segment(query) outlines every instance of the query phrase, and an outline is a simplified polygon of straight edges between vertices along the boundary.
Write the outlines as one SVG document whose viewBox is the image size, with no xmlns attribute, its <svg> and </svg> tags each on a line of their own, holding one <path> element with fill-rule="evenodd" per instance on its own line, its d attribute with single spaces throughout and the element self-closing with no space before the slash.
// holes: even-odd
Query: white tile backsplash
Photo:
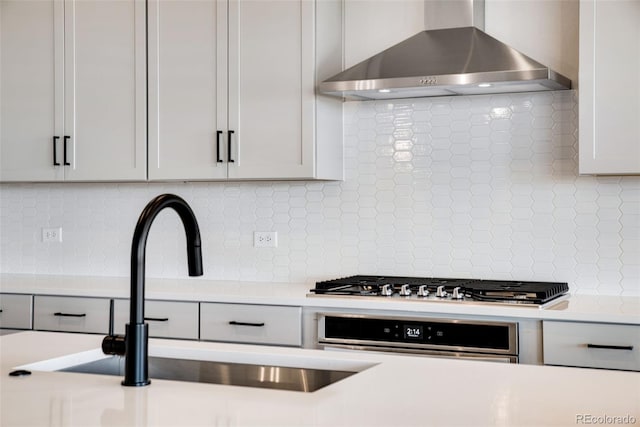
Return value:
<svg viewBox="0 0 640 427">
<path fill-rule="evenodd" d="M 143 184 L 8 184 L 0 186 L 0 272 L 9 273 L 128 276 L 132 232 L 142 208 L 152 197 L 165 192 L 178 193 L 191 204 L 200 222 L 203 239 L 205 278 L 268 281 L 309 281 L 359 273 L 567 281 L 574 293 L 640 295 L 640 177 L 597 177 L 577 175 L 577 104 L 574 91 L 563 92 L 345 103 L 345 182 L 258 182 Z M 185 237 L 176 214 L 167 210 L 158 216 L 148 239 L 147 270 L 149 277 L 181 277 L 186 275 Z M 253 231 L 278 231 L 278 248 L 253 248 Z M 41 243 L 41 227 L 62 226 L 63 243 Z"/>
</svg>

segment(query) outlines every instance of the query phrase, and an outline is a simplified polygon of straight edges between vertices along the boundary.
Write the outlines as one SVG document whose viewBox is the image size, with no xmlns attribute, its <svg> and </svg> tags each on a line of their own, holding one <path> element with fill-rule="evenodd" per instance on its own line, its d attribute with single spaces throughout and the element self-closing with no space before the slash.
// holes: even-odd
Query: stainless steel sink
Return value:
<svg viewBox="0 0 640 427">
<path fill-rule="evenodd" d="M 253 387 L 284 390 L 311 392 L 348 377 L 357 372 L 351 371 L 345 371 L 260 365 L 156 357 L 149 357 L 149 375 L 151 379 L 159 379 Z M 59 371 L 120 376 L 124 375 L 124 357 L 114 356 L 62 369 Z"/>
</svg>

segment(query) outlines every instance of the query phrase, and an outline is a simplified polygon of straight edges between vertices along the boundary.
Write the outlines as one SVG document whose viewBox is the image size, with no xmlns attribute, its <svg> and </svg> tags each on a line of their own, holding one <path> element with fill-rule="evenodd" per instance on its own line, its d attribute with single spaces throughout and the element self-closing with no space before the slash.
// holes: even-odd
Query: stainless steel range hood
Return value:
<svg viewBox="0 0 640 427">
<path fill-rule="evenodd" d="M 441 15 L 443 22 L 451 16 L 468 20 L 470 15 L 473 26 L 433 29 L 426 30 L 320 83 L 319 92 L 352 99 L 388 99 L 439 96 L 526 92 L 571 89 L 571 80 L 490 36 L 477 27 L 484 27 L 484 2 L 480 0 L 425 0 L 425 23 L 429 28 Z M 457 9 L 472 7 L 465 14 Z M 458 8 L 451 13 L 451 7 Z"/>
</svg>

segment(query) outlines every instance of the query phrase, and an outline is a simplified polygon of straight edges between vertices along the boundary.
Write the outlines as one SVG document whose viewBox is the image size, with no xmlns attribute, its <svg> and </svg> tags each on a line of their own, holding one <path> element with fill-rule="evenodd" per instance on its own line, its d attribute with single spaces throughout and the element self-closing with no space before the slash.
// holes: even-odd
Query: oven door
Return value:
<svg viewBox="0 0 640 427">
<path fill-rule="evenodd" d="M 340 344 L 320 344 L 319 348 L 328 351 L 353 352 L 364 352 L 383 353 L 397 355 L 403 355 L 445 358 L 451 358 L 465 360 L 485 361 L 505 363 L 518 363 L 518 356 L 472 353 L 447 351 L 427 350 L 421 350 L 393 347 L 364 346 Z"/>
<path fill-rule="evenodd" d="M 318 319 L 318 347 L 328 350 L 380 352 L 392 354 L 399 354 L 473 360 L 481 360 L 511 363 L 518 363 L 518 325 L 514 322 L 465 320 L 459 319 L 376 316 L 357 314 L 331 313 L 320 313 Z"/>
</svg>

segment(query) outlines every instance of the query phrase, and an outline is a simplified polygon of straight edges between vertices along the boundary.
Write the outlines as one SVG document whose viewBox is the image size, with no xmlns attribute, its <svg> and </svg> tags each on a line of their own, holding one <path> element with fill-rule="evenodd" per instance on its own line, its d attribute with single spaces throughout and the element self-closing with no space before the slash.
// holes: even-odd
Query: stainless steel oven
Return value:
<svg viewBox="0 0 640 427">
<path fill-rule="evenodd" d="M 368 351 L 438 357 L 493 361 L 497 362 L 518 363 L 518 324 L 514 322 L 483 321 L 434 318 L 371 316 L 372 315 L 323 313 L 318 316 L 318 346 L 326 350 L 347 351 Z"/>
</svg>

